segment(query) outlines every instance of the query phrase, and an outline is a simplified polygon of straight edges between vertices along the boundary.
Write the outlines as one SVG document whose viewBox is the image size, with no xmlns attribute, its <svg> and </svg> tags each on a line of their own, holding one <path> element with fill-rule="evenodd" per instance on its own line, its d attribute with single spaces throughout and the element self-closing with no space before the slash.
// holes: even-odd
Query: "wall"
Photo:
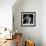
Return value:
<svg viewBox="0 0 46 46">
<path fill-rule="evenodd" d="M 14 20 L 16 21 L 14 21 L 15 27 L 15 31 L 17 28 L 18 32 L 22 32 L 23 34 L 24 39 L 27 39 L 25 38 L 33 40 L 35 42 L 36 46 L 41 46 L 41 1 L 39 0 L 24 0 L 21 2 L 18 0 L 18 2 L 20 2 L 18 6 L 17 4 L 19 3 L 16 3 L 13 7 Z M 34 27 L 21 27 L 21 12 L 34 12 L 35 10 L 36 14 L 36 26 Z M 17 6 L 16 7 L 16 5 L 17 5 Z"/>
<path fill-rule="evenodd" d="M 41 36 L 42 46 L 46 46 L 46 0 L 42 0 L 41 3 Z"/>
<path fill-rule="evenodd" d="M 15 0 L 0 0 L 0 27 L 6 27 L 10 29 L 12 29 L 12 8 L 13 4 L 17 1 Z"/>
</svg>

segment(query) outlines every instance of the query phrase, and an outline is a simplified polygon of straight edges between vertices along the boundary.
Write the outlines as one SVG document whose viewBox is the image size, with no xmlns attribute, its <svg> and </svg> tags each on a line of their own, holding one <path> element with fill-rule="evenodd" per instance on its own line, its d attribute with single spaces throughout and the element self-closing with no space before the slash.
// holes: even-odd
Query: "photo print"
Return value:
<svg viewBox="0 0 46 46">
<path fill-rule="evenodd" d="M 36 24 L 36 13 L 34 12 L 22 12 L 21 15 L 21 26 L 35 26 Z"/>
</svg>

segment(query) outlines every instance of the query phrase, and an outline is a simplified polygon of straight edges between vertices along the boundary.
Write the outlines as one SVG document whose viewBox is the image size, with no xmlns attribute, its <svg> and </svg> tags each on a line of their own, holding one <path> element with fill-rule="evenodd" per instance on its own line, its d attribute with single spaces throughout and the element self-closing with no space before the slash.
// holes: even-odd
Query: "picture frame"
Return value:
<svg viewBox="0 0 46 46">
<path fill-rule="evenodd" d="M 13 23 L 13 27 L 12 27 L 14 32 L 15 28 L 15 17 L 13 12 L 13 16 L 12 23 L 13 21 L 12 25 Z"/>
<path fill-rule="evenodd" d="M 35 27 L 36 25 L 36 12 L 21 12 L 21 26 L 24 27 Z"/>
</svg>

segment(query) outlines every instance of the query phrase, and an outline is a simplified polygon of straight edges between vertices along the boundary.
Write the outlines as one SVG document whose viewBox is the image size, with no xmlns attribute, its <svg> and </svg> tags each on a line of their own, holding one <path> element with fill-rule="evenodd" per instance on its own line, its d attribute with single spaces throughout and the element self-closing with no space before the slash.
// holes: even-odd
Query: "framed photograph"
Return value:
<svg viewBox="0 0 46 46">
<path fill-rule="evenodd" d="M 14 12 L 13 15 L 13 32 L 15 29 L 15 23 Z"/>
<path fill-rule="evenodd" d="M 21 12 L 21 26 L 28 27 L 32 27 L 36 26 L 36 12 Z"/>
</svg>

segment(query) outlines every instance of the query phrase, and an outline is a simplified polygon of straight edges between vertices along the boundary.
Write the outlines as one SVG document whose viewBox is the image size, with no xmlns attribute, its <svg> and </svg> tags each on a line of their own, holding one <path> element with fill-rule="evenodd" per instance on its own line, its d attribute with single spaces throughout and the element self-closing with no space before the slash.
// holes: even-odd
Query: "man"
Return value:
<svg viewBox="0 0 46 46">
<path fill-rule="evenodd" d="M 32 16 L 28 14 L 23 18 L 23 24 L 32 24 L 33 22 L 33 16 Z"/>
</svg>

